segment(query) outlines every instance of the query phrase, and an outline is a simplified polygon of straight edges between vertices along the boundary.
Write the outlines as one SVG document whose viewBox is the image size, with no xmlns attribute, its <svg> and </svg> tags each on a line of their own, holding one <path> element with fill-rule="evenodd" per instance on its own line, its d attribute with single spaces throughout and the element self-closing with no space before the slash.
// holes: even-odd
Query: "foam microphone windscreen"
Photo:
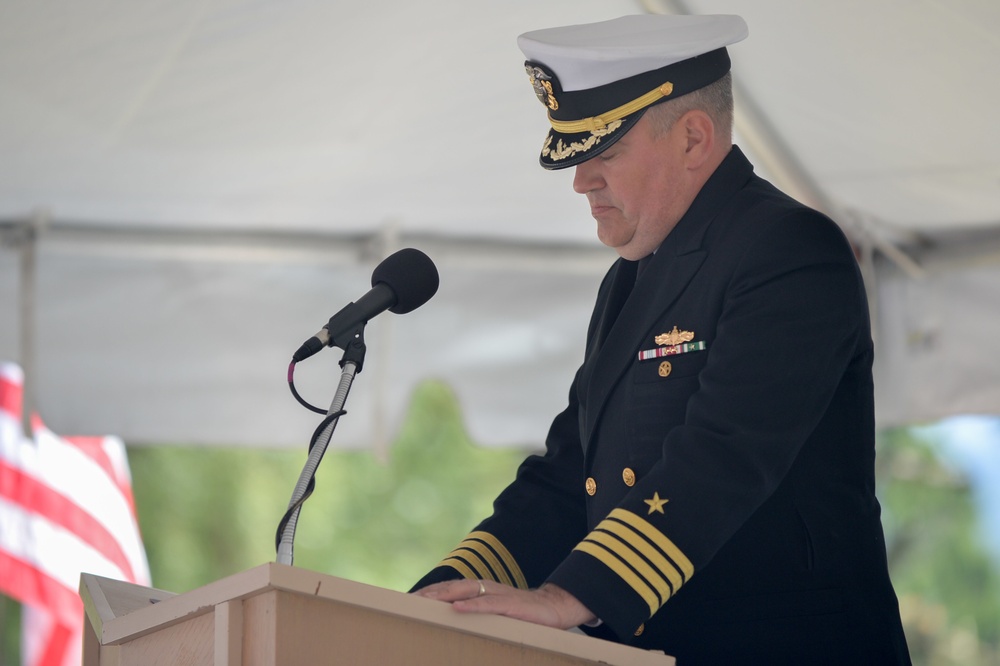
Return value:
<svg viewBox="0 0 1000 666">
<path fill-rule="evenodd" d="M 397 299 L 395 305 L 389 308 L 390 313 L 405 314 L 423 305 L 436 293 L 439 285 L 439 274 L 433 262 L 425 253 L 413 248 L 404 248 L 394 253 L 381 262 L 372 272 L 371 286 L 382 283 L 389 287 L 395 294 Z"/>
</svg>

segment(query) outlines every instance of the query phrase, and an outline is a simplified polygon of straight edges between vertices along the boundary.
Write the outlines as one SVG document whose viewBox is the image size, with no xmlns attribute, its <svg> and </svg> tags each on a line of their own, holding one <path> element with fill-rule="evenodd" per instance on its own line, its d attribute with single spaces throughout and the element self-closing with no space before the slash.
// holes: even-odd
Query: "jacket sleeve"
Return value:
<svg viewBox="0 0 1000 666">
<path fill-rule="evenodd" d="M 658 458 L 611 512 L 576 546 L 548 579 L 574 595 L 621 637 L 629 637 L 703 567 L 777 488 L 829 406 L 850 364 L 865 355 L 870 364 L 871 344 L 863 286 L 854 256 L 839 229 L 822 215 L 804 211 L 756 225 L 752 238 L 744 237 L 723 295 L 717 327 L 695 390 L 687 399 L 683 422 L 667 431 Z M 753 563 L 747 562 L 747 575 L 753 575 Z"/>
<path fill-rule="evenodd" d="M 492 515 L 483 521 L 431 571 L 417 582 L 411 591 L 441 581 L 461 578 L 490 579 L 523 589 L 540 586 L 587 532 L 586 506 L 580 500 L 580 490 L 584 483 L 584 458 L 579 426 L 579 370 L 570 386 L 568 405 L 553 421 L 546 438 L 544 455 L 529 456 L 520 466 L 515 479 L 495 500 Z M 604 298 L 615 269 L 611 268 L 599 288 L 598 303 Z M 588 341 L 598 325 L 599 316 L 595 313 L 588 327 Z"/>
<path fill-rule="evenodd" d="M 578 408 L 574 380 L 568 407 L 554 419 L 547 436 L 545 454 L 529 456 L 520 466 L 515 479 L 494 501 L 493 514 L 481 523 L 431 571 L 414 585 L 414 590 L 436 582 L 459 578 L 490 579 L 522 589 L 538 587 L 586 533 L 585 506 L 578 500 L 583 482 L 583 458 L 578 429 Z"/>
</svg>

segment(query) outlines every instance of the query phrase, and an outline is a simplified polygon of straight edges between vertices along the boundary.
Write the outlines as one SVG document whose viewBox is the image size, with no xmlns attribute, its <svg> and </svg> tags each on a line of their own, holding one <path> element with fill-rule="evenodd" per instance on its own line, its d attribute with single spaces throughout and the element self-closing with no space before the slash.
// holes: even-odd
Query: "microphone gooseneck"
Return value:
<svg viewBox="0 0 1000 666">
<path fill-rule="evenodd" d="M 343 408 L 355 376 L 361 371 L 365 354 L 364 327 L 369 319 L 386 310 L 398 314 L 405 314 L 424 304 L 436 293 L 439 282 L 437 270 L 432 261 L 422 252 L 409 247 L 390 255 L 375 268 L 372 275 L 372 288 L 357 301 L 350 303 L 333 316 L 325 326 L 296 351 L 288 368 L 287 380 L 292 393 L 298 401 L 310 410 L 326 414 L 310 442 L 308 458 L 276 533 L 277 562 L 292 566 L 294 559 L 294 537 L 303 503 L 311 494 L 315 484 L 315 473 L 341 416 L 346 414 Z M 340 385 L 328 411 L 309 405 L 296 391 L 293 376 L 296 363 L 315 354 L 326 346 L 337 346 L 344 350 Z"/>
</svg>

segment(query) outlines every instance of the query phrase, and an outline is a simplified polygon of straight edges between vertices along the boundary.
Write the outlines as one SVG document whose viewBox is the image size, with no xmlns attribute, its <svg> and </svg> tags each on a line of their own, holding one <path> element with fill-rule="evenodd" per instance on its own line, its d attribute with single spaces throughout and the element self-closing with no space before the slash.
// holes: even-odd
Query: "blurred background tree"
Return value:
<svg viewBox="0 0 1000 666">
<path fill-rule="evenodd" d="M 877 462 L 878 489 L 883 507 L 883 518 L 891 576 L 900 601 L 900 609 L 914 663 L 929 666 L 983 666 L 1000 664 L 1000 564 L 987 548 L 982 537 L 977 510 L 968 480 L 941 459 L 939 442 L 916 435 L 914 429 L 900 428 L 883 432 L 879 438 Z"/>
<path fill-rule="evenodd" d="M 318 472 L 316 490 L 304 505 L 295 541 L 295 565 L 403 592 L 436 563 L 489 512 L 492 498 L 511 481 L 525 450 L 477 448 L 464 429 L 458 403 L 446 385 L 430 382 L 419 387 L 387 460 L 381 461 L 367 451 L 329 451 Z M 929 666 L 983 666 L 1000 664 L 1000 566 L 984 545 L 967 479 L 942 461 L 934 439 L 918 436 L 912 428 L 882 432 L 878 444 L 877 473 L 891 570 L 914 663 Z M 305 451 L 161 446 L 129 449 L 140 524 L 156 587 L 180 593 L 274 559 L 274 534 L 306 457 Z M 17 664 L 17 614 L 10 601 L 5 602 L 3 664 Z"/>
<path fill-rule="evenodd" d="M 444 384 L 426 383 L 417 390 L 403 425 L 384 462 L 368 451 L 328 451 L 316 475 L 316 489 L 305 504 L 297 527 L 294 565 L 403 592 L 440 560 L 491 508 L 492 499 L 511 480 L 524 452 L 510 449 L 486 449 L 475 447 L 464 430 L 456 399 Z M 137 508 L 155 586 L 180 593 L 228 575 L 275 559 L 275 533 L 306 458 L 306 451 L 158 447 L 132 449 L 130 455 Z"/>
</svg>

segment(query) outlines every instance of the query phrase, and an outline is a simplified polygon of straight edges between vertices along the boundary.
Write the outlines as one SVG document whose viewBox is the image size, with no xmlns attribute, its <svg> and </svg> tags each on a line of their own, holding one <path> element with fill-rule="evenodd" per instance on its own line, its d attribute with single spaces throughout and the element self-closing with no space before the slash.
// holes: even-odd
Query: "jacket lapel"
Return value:
<svg viewBox="0 0 1000 666">
<path fill-rule="evenodd" d="M 635 285 L 637 268 L 637 262 L 620 260 L 617 265 L 615 273 L 612 279 L 605 304 L 593 343 L 594 347 L 593 352 L 599 351 L 613 327 L 619 316 Z"/>
<path fill-rule="evenodd" d="M 581 377 L 584 400 L 580 423 L 585 454 L 593 446 L 597 425 L 611 395 L 624 374 L 638 361 L 636 353 L 652 342 L 653 326 L 676 301 L 703 264 L 712 243 L 708 230 L 730 197 L 747 183 L 753 175 L 753 168 L 735 145 L 729 154 L 702 189 L 683 217 L 665 239 L 630 292 L 626 291 L 627 281 L 621 266 L 630 264 L 633 277 L 636 262 L 619 261 L 619 271 L 606 300 L 598 335 L 592 337 Z M 614 298 L 626 298 L 619 310 Z"/>
<path fill-rule="evenodd" d="M 661 251 L 651 262 L 628 295 L 617 316 L 608 324 L 602 320 L 601 331 L 606 337 L 597 339 L 597 348 L 586 389 L 585 451 L 589 449 L 599 418 L 612 391 L 622 376 L 637 360 L 637 354 L 645 337 L 651 339 L 649 332 L 661 316 L 676 300 L 699 269 L 706 255 L 705 250 L 696 249 L 674 256 L 667 256 Z M 613 311 L 608 307 L 605 311 L 605 318 Z M 609 304 L 615 294 L 613 290 L 609 295 Z"/>
</svg>

